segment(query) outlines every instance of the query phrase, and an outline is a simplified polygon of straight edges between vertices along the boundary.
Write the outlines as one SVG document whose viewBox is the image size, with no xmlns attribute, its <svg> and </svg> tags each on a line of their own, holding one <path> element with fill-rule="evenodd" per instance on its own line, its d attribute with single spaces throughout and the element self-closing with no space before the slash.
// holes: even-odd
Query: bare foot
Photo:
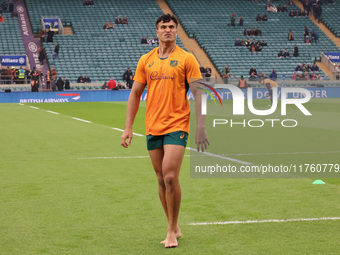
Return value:
<svg viewBox="0 0 340 255">
<path fill-rule="evenodd" d="M 182 237 L 182 234 L 180 229 L 178 225 L 175 234 L 176 232 L 176 238 L 178 239 Z M 159 243 L 163 244 L 167 241 L 166 240 L 165 238 L 164 240 Z"/>
<path fill-rule="evenodd" d="M 165 240 L 165 244 L 164 242 L 165 248 L 167 248 L 178 247 L 177 236 L 175 232 L 172 233 L 168 233 L 167 238 Z"/>
</svg>

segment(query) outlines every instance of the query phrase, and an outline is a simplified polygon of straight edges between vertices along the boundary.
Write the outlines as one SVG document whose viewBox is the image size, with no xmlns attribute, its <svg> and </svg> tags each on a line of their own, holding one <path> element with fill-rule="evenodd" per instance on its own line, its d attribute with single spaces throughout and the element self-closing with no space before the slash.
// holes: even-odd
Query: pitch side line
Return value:
<svg viewBox="0 0 340 255">
<path fill-rule="evenodd" d="M 86 120 L 74 117 L 70 117 L 73 119 L 77 120 L 88 123 L 93 123 L 90 121 Z"/>
<path fill-rule="evenodd" d="M 278 219 L 258 220 L 253 220 L 239 221 L 235 221 L 215 222 L 209 222 L 193 223 L 189 223 L 186 225 L 191 225 L 195 226 L 202 225 L 221 225 L 240 224 L 244 224 L 263 223 L 275 223 L 290 222 L 294 222 L 313 221 L 323 221 L 340 220 L 340 217 L 322 217 L 320 218 L 306 218 L 286 219 Z"/>
<path fill-rule="evenodd" d="M 55 112 L 47 110 L 47 112 L 58 115 L 60 114 L 57 112 Z"/>
<path fill-rule="evenodd" d="M 30 108 L 35 109 L 40 109 L 38 107 L 30 106 L 29 105 Z"/>
<path fill-rule="evenodd" d="M 223 159 L 239 163 L 247 165 L 253 165 L 253 163 L 248 162 L 228 157 L 215 154 L 207 152 L 199 152 L 201 153 L 209 156 Z M 188 147 L 187 149 L 189 150 L 196 151 L 198 150 L 193 148 Z"/>
<path fill-rule="evenodd" d="M 253 153 L 235 154 L 223 154 L 226 156 L 251 156 L 268 155 L 281 155 L 302 154 L 325 154 L 336 153 L 340 153 L 340 151 L 323 151 L 321 152 L 291 152 L 273 153 Z"/>
<path fill-rule="evenodd" d="M 88 160 L 99 159 L 137 159 L 146 158 L 150 158 L 150 156 L 115 156 L 111 157 L 88 157 L 76 158 L 79 160 L 86 160 L 90 159 Z M 184 157 L 188 157 L 199 156 L 201 155 L 184 155 Z"/>
<path fill-rule="evenodd" d="M 123 132 L 125 131 L 122 129 L 112 127 L 112 129 Z M 133 132 L 134 135 L 138 136 L 143 137 L 144 135 L 137 133 Z"/>
</svg>

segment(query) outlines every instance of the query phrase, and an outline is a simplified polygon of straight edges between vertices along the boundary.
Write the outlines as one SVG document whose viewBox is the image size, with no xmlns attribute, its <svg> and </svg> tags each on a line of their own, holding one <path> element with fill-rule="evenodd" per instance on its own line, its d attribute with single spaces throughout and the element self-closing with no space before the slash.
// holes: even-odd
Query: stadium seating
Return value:
<svg viewBox="0 0 340 255">
<path fill-rule="evenodd" d="M 309 18 L 303 17 L 289 17 L 288 12 L 278 13 L 270 13 L 266 11 L 265 5 L 265 1 L 258 1 L 260 2 L 232 0 L 228 1 L 218 0 L 214 1 L 178 0 L 166 0 L 172 10 L 178 17 L 181 23 L 189 36 L 195 37 L 198 42 L 208 55 L 216 68 L 222 72 L 223 69 L 227 63 L 232 73 L 238 76 L 243 75 L 247 77 L 251 67 L 256 67 L 258 72 L 262 71 L 268 76 L 273 68 L 279 76 L 285 74 L 288 78 L 293 74 L 294 70 L 298 63 L 312 64 L 315 58 L 321 57 L 321 53 L 326 50 L 335 51 L 339 51 L 339 49 Z M 269 45 L 263 48 L 262 52 L 250 52 L 246 47 L 234 47 L 235 38 L 248 39 L 265 40 Z M 311 31 L 316 31 L 320 37 L 318 44 L 304 45 L 304 25 Z M 293 46 L 295 43 L 299 48 L 299 57 L 293 57 L 282 59 L 276 57 L 280 50 L 284 51 L 287 47 L 292 57 Z M 262 30 L 262 36 L 246 37 L 242 35 L 245 27 L 249 29 L 258 27 Z M 257 14 L 268 15 L 268 22 L 256 22 L 256 18 Z M 233 13 L 237 19 L 236 26 L 230 26 L 230 17 Z M 295 41 L 288 41 L 288 35 L 289 30 L 293 31 Z M 238 26 L 238 17 L 243 16 L 244 22 L 244 26 Z M 284 0 L 278 0 L 273 3 L 282 6 L 288 2 Z M 298 9 L 296 6 L 288 7 L 288 11 Z"/>
<path fill-rule="evenodd" d="M 11 18 L 11 14 L 9 13 L 4 13 L 2 14 L 5 20 L 5 22 L 0 23 L 0 55 L 7 55 L 26 54 L 20 31 L 18 20 L 17 18 Z"/>
<path fill-rule="evenodd" d="M 151 50 L 155 46 L 143 45 L 140 43 L 143 36 L 150 37 L 155 37 L 155 20 L 163 13 L 156 1 L 142 0 L 133 0 L 129 1 L 119 0 L 105 0 L 95 1 L 95 6 L 83 6 L 82 1 L 72 1 L 64 0 L 52 1 L 26 0 L 26 4 L 31 20 L 33 30 L 37 32 L 41 29 L 41 17 L 58 17 L 62 19 L 63 24 L 71 24 L 75 33 L 71 36 L 57 35 L 54 36 L 54 41 L 60 45 L 60 51 L 58 59 L 51 60 L 51 54 L 54 48 L 54 44 L 50 43 L 43 43 L 48 56 L 50 65 L 55 67 L 59 75 L 63 77 L 68 77 L 72 84 L 76 81 L 78 77 L 88 75 L 92 82 L 102 82 L 107 81 L 112 77 L 117 81 L 122 80 L 122 76 L 128 66 L 133 71 L 135 71 L 139 57 Z M 114 23 L 115 19 L 118 15 L 127 17 L 129 25 L 115 25 L 117 30 L 103 30 L 103 25 L 110 20 Z M 178 40 L 179 47 L 184 45 Z"/>
<path fill-rule="evenodd" d="M 339 15 L 338 17 L 340 10 L 340 2 L 335 0 L 333 4 L 327 4 L 322 5 L 322 10 L 321 21 L 336 35 L 334 36 L 340 37 L 340 28 Z"/>
</svg>

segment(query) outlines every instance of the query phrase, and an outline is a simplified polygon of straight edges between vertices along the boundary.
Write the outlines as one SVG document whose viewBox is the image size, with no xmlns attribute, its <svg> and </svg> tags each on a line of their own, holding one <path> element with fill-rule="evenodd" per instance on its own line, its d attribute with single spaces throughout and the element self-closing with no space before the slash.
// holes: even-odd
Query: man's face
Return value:
<svg viewBox="0 0 340 255">
<path fill-rule="evenodd" d="M 172 20 L 169 22 L 165 23 L 162 21 L 159 23 L 158 24 L 156 32 L 158 34 L 160 42 L 172 42 L 176 40 L 177 30 L 176 23 Z"/>
</svg>

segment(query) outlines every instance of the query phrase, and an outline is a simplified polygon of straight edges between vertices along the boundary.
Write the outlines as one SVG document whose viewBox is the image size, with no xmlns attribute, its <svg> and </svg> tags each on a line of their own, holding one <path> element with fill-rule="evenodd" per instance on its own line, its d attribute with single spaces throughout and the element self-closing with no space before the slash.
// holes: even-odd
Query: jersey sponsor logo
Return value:
<svg viewBox="0 0 340 255">
<path fill-rule="evenodd" d="M 172 67 L 176 67 L 178 65 L 178 61 L 176 60 L 171 60 L 170 65 Z"/>
<path fill-rule="evenodd" d="M 153 66 L 154 62 L 153 62 L 149 65 L 147 66 L 150 68 Z"/>
<path fill-rule="evenodd" d="M 150 79 L 153 80 L 173 80 L 174 78 L 174 76 L 167 76 L 163 74 L 159 75 L 157 71 L 155 71 L 150 74 Z"/>
</svg>

